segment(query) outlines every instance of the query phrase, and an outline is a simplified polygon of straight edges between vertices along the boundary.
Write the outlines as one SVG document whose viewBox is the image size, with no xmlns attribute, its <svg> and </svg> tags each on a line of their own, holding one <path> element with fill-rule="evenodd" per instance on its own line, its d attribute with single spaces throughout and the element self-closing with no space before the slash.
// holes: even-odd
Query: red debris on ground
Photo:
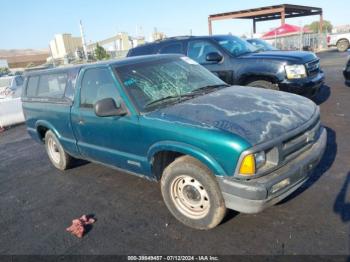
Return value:
<svg viewBox="0 0 350 262">
<path fill-rule="evenodd" d="M 67 231 L 76 236 L 79 238 L 82 238 L 84 234 L 85 232 L 86 234 L 86 226 L 92 224 L 96 221 L 95 219 L 86 215 L 84 215 L 77 219 L 72 220 L 72 225 L 66 229 Z"/>
</svg>

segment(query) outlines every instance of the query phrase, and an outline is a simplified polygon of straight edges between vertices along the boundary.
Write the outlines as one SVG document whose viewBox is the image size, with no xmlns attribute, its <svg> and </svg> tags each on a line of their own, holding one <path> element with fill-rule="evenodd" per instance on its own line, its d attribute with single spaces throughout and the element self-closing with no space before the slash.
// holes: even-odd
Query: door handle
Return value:
<svg viewBox="0 0 350 262">
<path fill-rule="evenodd" d="M 78 121 L 78 125 L 84 125 L 85 123 L 86 122 L 82 119 L 79 119 Z"/>
</svg>

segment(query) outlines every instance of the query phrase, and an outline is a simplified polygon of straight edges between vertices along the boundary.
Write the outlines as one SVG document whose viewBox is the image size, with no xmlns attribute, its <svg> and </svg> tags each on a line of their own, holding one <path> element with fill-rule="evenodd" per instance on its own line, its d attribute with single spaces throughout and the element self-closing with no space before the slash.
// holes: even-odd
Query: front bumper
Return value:
<svg viewBox="0 0 350 262">
<path fill-rule="evenodd" d="M 266 208 L 275 204 L 285 198 L 301 186 L 309 177 L 315 167 L 319 162 L 322 157 L 326 147 L 327 139 L 327 133 L 325 128 L 322 128 L 319 138 L 309 149 L 290 162 L 268 175 L 248 181 L 235 180 L 231 178 L 217 177 L 222 194 L 227 208 L 235 210 L 244 213 L 258 213 Z M 283 181 L 289 180 L 289 184 L 274 192 L 275 185 L 283 183 Z"/>
<path fill-rule="evenodd" d="M 315 96 L 318 92 L 320 88 L 324 83 L 325 81 L 325 77 L 323 71 L 321 71 L 317 74 L 303 79 L 298 79 L 290 80 L 286 79 L 281 82 L 278 84 L 280 89 L 280 90 L 293 93 L 302 95 L 310 97 Z"/>
</svg>

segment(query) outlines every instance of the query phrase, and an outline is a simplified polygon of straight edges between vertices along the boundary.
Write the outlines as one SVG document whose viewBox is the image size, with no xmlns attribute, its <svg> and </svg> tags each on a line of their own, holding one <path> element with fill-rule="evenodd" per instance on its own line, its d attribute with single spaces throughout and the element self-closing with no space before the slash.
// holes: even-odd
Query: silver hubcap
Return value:
<svg viewBox="0 0 350 262">
<path fill-rule="evenodd" d="M 181 213 L 190 218 L 195 219 L 200 219 L 204 217 L 208 214 L 210 207 L 210 203 L 208 194 L 206 190 L 199 181 L 187 175 L 183 175 L 178 177 L 172 182 L 171 187 L 171 197 L 176 207 Z"/>
<path fill-rule="evenodd" d="M 54 162 L 58 164 L 60 161 L 60 154 L 59 149 L 56 142 L 51 138 L 49 138 L 48 143 L 48 148 L 49 154 L 51 158 Z"/>
</svg>

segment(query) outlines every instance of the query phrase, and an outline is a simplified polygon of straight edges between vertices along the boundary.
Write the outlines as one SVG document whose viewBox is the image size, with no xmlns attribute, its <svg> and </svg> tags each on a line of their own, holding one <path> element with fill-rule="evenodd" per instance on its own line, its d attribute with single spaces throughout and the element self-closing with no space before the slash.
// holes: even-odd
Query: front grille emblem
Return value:
<svg viewBox="0 0 350 262">
<path fill-rule="evenodd" d="M 316 62 L 308 64 L 308 69 L 309 71 L 313 71 L 319 69 L 320 65 L 320 63 L 318 62 L 314 63 Z"/>
<path fill-rule="evenodd" d="M 309 142 L 313 142 L 315 138 L 315 132 L 307 132 L 306 135 L 306 141 Z"/>
</svg>

